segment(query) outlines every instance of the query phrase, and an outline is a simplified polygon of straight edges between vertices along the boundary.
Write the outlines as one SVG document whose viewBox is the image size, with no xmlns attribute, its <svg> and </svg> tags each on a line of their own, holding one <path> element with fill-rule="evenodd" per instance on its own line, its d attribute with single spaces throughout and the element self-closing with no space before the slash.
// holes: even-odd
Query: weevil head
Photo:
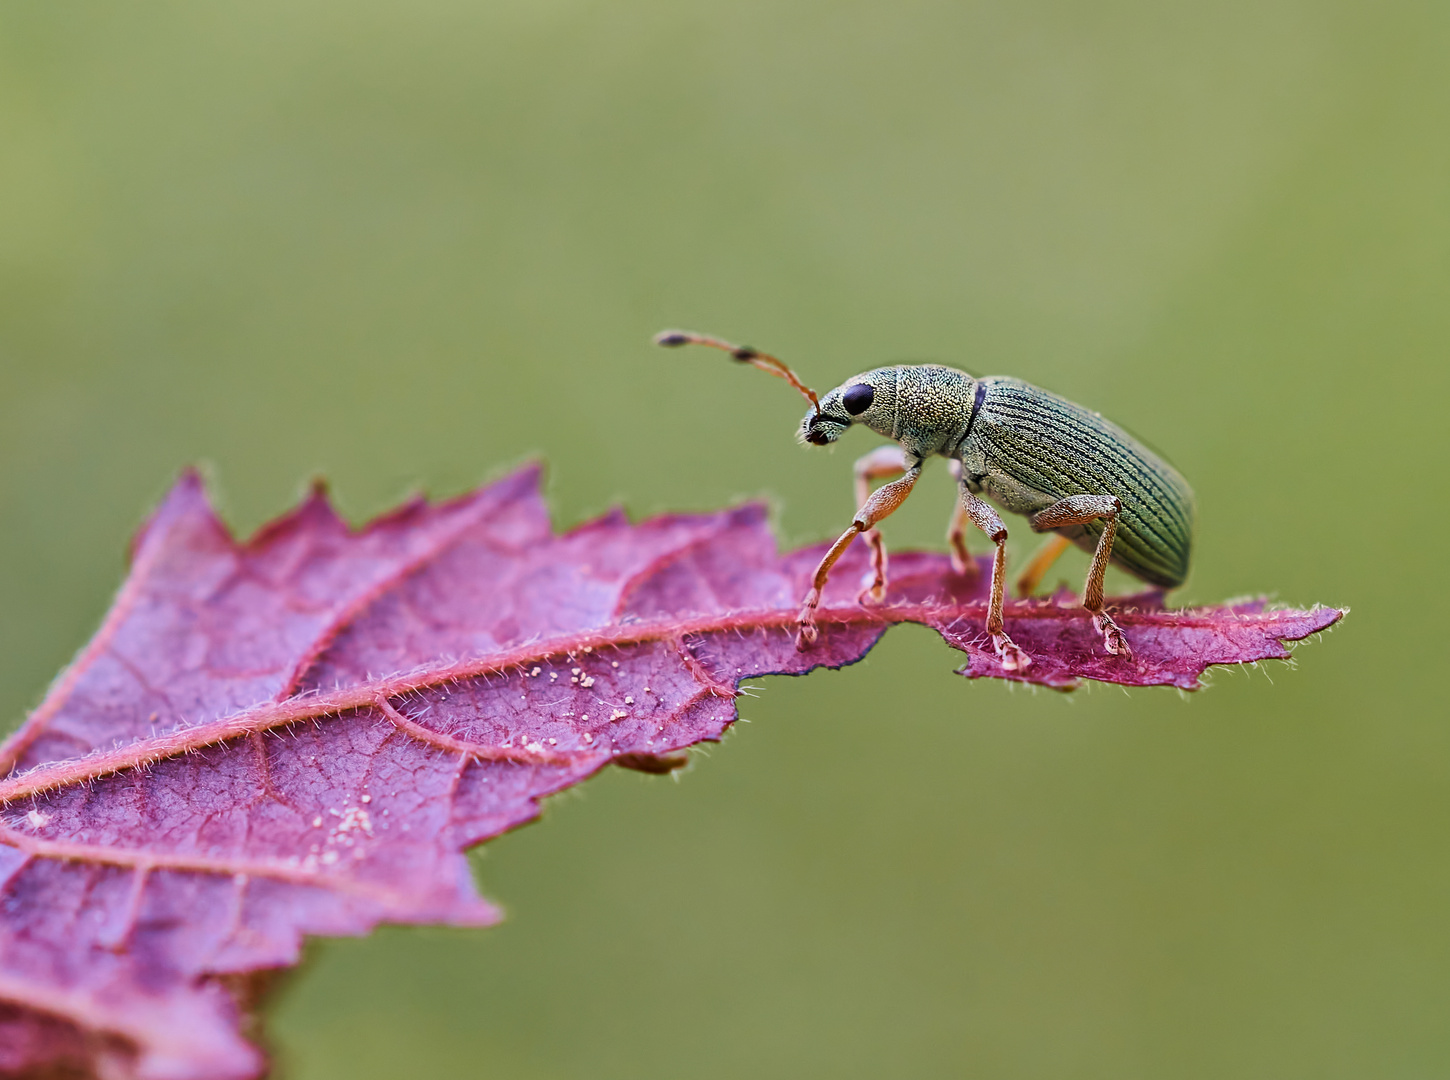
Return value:
<svg viewBox="0 0 1450 1080">
<path fill-rule="evenodd" d="M 896 367 L 871 370 L 856 376 L 821 397 L 819 411 L 813 409 L 806 414 L 797 434 L 800 441 L 822 446 L 835 442 L 853 424 L 860 423 L 883 435 L 891 438 L 895 409 Z"/>
</svg>

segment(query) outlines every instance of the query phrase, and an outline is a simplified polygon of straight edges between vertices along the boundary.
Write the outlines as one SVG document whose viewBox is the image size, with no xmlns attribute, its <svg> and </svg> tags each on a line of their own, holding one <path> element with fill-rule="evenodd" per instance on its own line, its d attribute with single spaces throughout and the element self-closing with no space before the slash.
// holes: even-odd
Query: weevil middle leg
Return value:
<svg viewBox="0 0 1450 1080">
<path fill-rule="evenodd" d="M 869 496 L 858 511 L 850 527 L 835 542 L 820 562 L 814 574 L 812 585 L 797 619 L 798 630 L 797 645 L 803 649 L 818 637 L 815 614 L 831 568 L 857 536 L 872 529 L 877 523 L 892 513 L 906 500 L 921 472 L 921 462 L 917 459 L 900 479 L 885 484 Z"/>
<path fill-rule="evenodd" d="M 999 515 L 990 505 L 973 494 L 963 482 L 959 489 L 961 502 L 971 521 L 989 537 L 995 545 L 986 628 L 1003 668 L 1009 671 L 1021 670 L 1031 665 L 1030 657 L 1012 641 L 1005 631 L 1003 616 L 1005 573 L 1005 545 L 1008 533 Z"/>
<path fill-rule="evenodd" d="M 973 579 L 977 577 L 979 569 L 966 546 L 965 539 L 969 518 L 963 503 L 957 499 L 948 525 L 947 536 L 952 568 L 955 573 Z M 949 469 L 954 480 L 960 485 L 963 477 L 963 470 L 961 461 L 952 458 L 949 462 Z"/>
<path fill-rule="evenodd" d="M 1131 649 L 1121 629 L 1103 609 L 1103 584 L 1111 553 L 1122 502 L 1114 496 L 1074 495 L 1063 499 L 1033 515 L 1029 522 L 1036 532 L 1067 526 L 1088 524 L 1101 518 L 1104 530 L 1099 537 L 1084 587 L 1082 606 L 1091 613 L 1095 628 L 1102 634 L 1106 650 L 1111 654 L 1131 657 Z"/>
</svg>

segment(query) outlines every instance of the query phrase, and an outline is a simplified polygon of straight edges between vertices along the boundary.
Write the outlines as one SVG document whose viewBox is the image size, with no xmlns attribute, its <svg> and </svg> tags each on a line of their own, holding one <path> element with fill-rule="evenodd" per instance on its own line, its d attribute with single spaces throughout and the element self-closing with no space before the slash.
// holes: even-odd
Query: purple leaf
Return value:
<svg viewBox="0 0 1450 1080">
<path fill-rule="evenodd" d="M 65 1068 L 102 1077 L 237 1078 L 260 1075 L 266 1062 L 241 1033 L 263 972 L 296 963 L 304 934 L 364 934 L 380 922 L 487 925 L 498 913 L 476 893 L 463 850 L 537 816 L 539 801 L 612 763 L 658 773 L 683 764 L 685 747 L 719 737 L 736 716 L 734 698 L 743 679 L 856 662 L 893 622 L 923 622 L 968 656 L 962 672 L 1068 688 L 1081 679 L 1194 688 L 1206 666 L 1288 656 L 1284 645 L 1330 626 L 1342 612 L 1269 610 L 1260 602 L 1169 612 L 1154 593 L 1115 602 L 1135 656 L 1108 657 L 1086 614 L 1067 598 L 1009 604 L 1008 632 L 1034 659 L 1027 671 L 1005 674 L 984 642 L 986 559 L 975 580 L 953 575 L 945 555 L 896 553 L 887 602 L 867 609 L 853 602 L 867 563 L 863 544 L 838 563 L 820 612 L 820 641 L 804 652 L 794 644 L 794 618 L 822 546 L 778 555 L 761 505 L 631 524 L 618 512 L 555 536 L 532 467 L 448 504 L 412 503 L 354 533 L 337 518 L 321 492 L 241 545 L 214 516 L 196 475 L 183 477 L 136 540 L 130 574 L 102 628 L 0 753 L 0 986 L 0 1072 L 24 1075 Z"/>
</svg>

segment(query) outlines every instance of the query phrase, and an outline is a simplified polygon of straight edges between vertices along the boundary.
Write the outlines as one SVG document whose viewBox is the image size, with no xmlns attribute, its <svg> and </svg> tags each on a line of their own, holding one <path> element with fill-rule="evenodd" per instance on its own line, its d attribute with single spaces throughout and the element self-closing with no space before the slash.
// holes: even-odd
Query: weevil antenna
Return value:
<svg viewBox="0 0 1450 1080">
<path fill-rule="evenodd" d="M 737 361 L 750 364 L 768 373 L 785 380 L 810 401 L 817 415 L 821 415 L 819 401 L 815 392 L 805 385 L 788 365 L 777 358 L 748 346 L 739 346 L 718 338 L 682 330 L 666 330 L 653 337 L 656 344 L 665 347 L 677 347 L 689 344 L 703 345 L 727 352 Z"/>
</svg>

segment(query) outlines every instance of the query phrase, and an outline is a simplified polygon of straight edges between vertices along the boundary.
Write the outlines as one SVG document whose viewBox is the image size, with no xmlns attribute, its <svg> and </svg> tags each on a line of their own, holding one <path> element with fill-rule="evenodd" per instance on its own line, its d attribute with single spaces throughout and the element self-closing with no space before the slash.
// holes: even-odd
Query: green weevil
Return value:
<svg viewBox="0 0 1450 1080">
<path fill-rule="evenodd" d="M 959 499 L 948 530 L 953 568 L 960 575 L 978 572 L 964 545 L 967 522 L 976 525 L 995 544 L 986 628 L 1000 662 L 1006 670 L 1023 670 L 1032 660 L 1005 632 L 1003 617 L 1006 527 L 985 494 L 1006 511 L 1027 516 L 1032 531 L 1052 534 L 1027 564 L 1016 584 L 1020 595 L 1030 596 L 1061 552 L 1073 543 L 1093 554 L 1081 600 L 1110 654 L 1132 656 L 1128 638 L 1104 608 L 1103 580 L 1110 562 L 1148 583 L 1167 589 L 1181 585 L 1188 573 L 1195 519 L 1194 496 L 1183 477 L 1159 456 L 1099 414 L 1021 380 L 1004 376 L 976 377 L 944 365 L 892 365 L 861 373 L 819 398 L 781 361 L 758 350 L 692 332 L 673 330 L 656 335 L 656 344 L 673 347 L 692 343 L 713 347 L 786 380 L 812 403 L 798 430 L 798 439 L 820 447 L 834 443 L 856 422 L 895 442 L 865 455 L 855 462 L 856 518 L 820 561 L 797 621 L 797 644 L 804 649 L 817 639 L 816 611 L 831 568 L 857 536 L 864 534 L 872 551 L 872 579 L 857 600 L 883 600 L 887 583 L 887 551 L 876 525 L 905 502 L 930 455 L 946 457 L 959 486 Z M 872 492 L 870 482 L 899 476 Z"/>
</svg>

